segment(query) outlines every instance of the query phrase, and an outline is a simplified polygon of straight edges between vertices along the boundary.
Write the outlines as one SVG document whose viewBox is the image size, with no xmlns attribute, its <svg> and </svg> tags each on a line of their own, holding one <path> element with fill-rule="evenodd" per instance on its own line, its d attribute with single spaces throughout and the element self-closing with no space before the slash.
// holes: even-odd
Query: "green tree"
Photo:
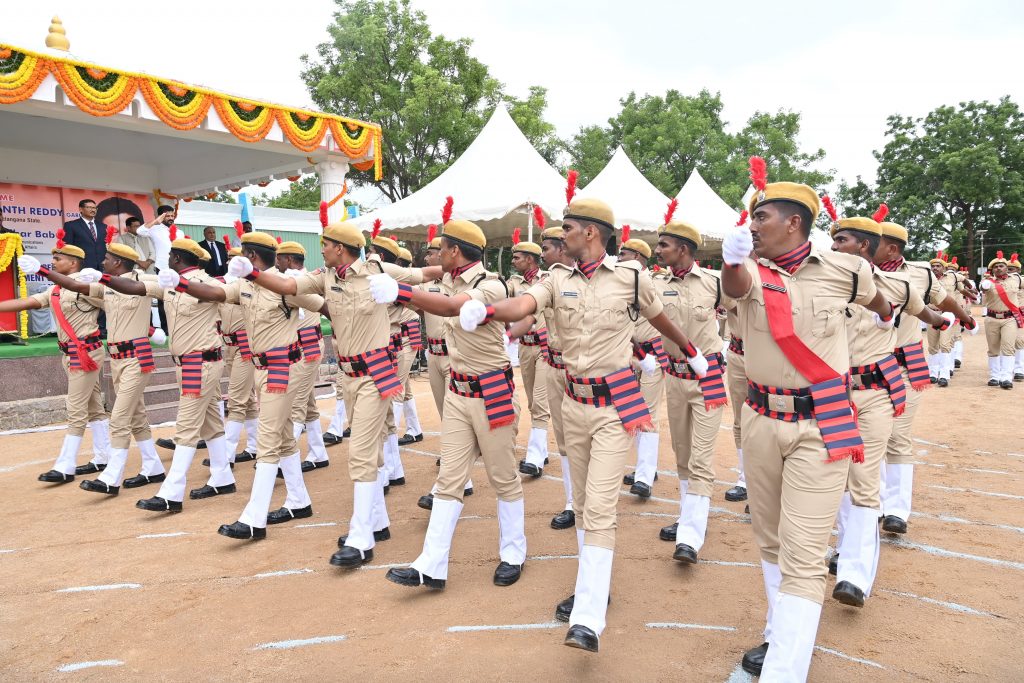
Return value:
<svg viewBox="0 0 1024 683">
<path fill-rule="evenodd" d="M 547 89 L 540 86 L 530 86 L 527 99 L 519 99 L 509 96 L 503 98 L 508 105 L 509 114 L 522 132 L 549 164 L 556 165 L 559 155 L 565 148 L 565 144 L 556 134 L 554 125 L 545 120 L 543 116 L 547 106 Z"/>
<path fill-rule="evenodd" d="M 321 199 L 319 178 L 315 175 L 307 175 L 297 181 L 291 182 L 286 190 L 276 197 L 269 197 L 265 192 L 253 198 L 253 204 L 263 206 L 303 210 L 318 210 Z"/>
<path fill-rule="evenodd" d="M 423 12 L 411 9 L 409 0 L 336 0 L 338 9 L 329 28 L 330 40 L 318 46 L 316 58 L 304 55 L 302 76 L 316 105 L 326 111 L 380 123 L 384 130 L 383 149 L 384 178 L 376 185 L 393 202 L 415 191 L 442 173 L 474 140 L 492 110 L 504 97 L 502 84 L 489 74 L 488 67 L 470 54 L 471 40 L 464 38 L 453 40 L 432 33 Z M 509 99 L 515 120 L 529 130 L 525 133 L 545 153 L 553 154 L 554 131 L 542 118 L 547 96 L 543 88 L 532 88 L 526 100 Z M 351 176 L 356 183 L 372 183 L 372 175 L 353 171 Z"/>
<path fill-rule="evenodd" d="M 960 255 L 960 262 L 968 264 L 973 275 L 980 264 L 980 247 L 977 243 L 977 230 L 986 230 L 986 261 L 999 247 L 1008 253 L 1022 248 L 1020 227 L 1024 219 L 1024 116 L 1016 103 L 1005 97 L 995 103 L 974 101 L 936 108 L 922 119 L 892 115 L 887 120 L 887 142 L 882 151 L 874 153 L 878 161 L 878 190 L 894 211 L 893 219 L 909 229 L 914 255 L 920 256 L 931 252 L 938 243 L 947 242 L 951 253 Z"/>
</svg>

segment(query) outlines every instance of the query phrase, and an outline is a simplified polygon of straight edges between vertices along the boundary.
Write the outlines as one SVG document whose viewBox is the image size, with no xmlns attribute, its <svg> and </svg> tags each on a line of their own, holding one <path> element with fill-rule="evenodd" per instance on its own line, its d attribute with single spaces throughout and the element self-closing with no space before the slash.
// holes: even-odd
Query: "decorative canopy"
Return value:
<svg viewBox="0 0 1024 683">
<path fill-rule="evenodd" d="M 606 166 L 576 196 L 580 198 L 593 198 L 600 199 L 611 205 L 618 225 L 629 224 L 633 231 L 656 231 L 663 223 L 662 218 L 669 199 L 647 180 L 628 157 L 621 145 L 616 150 Z"/>
<path fill-rule="evenodd" d="M 739 212 L 729 206 L 707 183 L 695 167 L 676 197 L 679 203 L 676 213 L 676 217 L 692 224 L 698 228 L 705 240 L 722 240 L 728 230 L 735 226 L 739 219 Z"/>
</svg>

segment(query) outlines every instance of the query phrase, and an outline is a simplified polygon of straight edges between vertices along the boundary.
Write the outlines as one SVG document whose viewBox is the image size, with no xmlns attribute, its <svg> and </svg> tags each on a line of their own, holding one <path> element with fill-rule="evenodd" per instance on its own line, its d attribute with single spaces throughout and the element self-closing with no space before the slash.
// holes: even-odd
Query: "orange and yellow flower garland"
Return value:
<svg viewBox="0 0 1024 683">
<path fill-rule="evenodd" d="M 23 243 L 20 233 L 5 233 L 0 235 L 0 272 L 5 272 L 13 260 L 24 255 Z M 18 269 L 18 296 L 23 299 L 28 297 L 27 282 L 24 272 Z M 28 338 L 28 314 L 25 310 L 19 313 L 19 333 L 22 338 Z"/>
</svg>

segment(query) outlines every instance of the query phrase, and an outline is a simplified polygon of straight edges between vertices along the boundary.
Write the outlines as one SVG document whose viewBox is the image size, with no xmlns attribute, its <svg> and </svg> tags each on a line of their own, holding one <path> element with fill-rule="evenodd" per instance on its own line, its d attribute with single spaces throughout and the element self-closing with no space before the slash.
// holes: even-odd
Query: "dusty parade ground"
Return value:
<svg viewBox="0 0 1024 683">
<path fill-rule="evenodd" d="M 608 625 L 596 655 L 562 646 L 566 625 L 553 621 L 554 604 L 572 592 L 576 568 L 574 533 L 548 527 L 564 501 L 557 457 L 541 479 L 525 481 L 529 556 L 521 581 L 500 589 L 490 582 L 497 559 L 495 500 L 480 464 L 454 541 L 448 587 L 440 593 L 404 588 L 384 580 L 387 567 L 412 561 L 420 550 L 429 515 L 415 504 L 434 482 L 439 426 L 425 376 L 415 382 L 419 413 L 428 436 L 403 452 L 408 484 L 387 496 L 393 539 L 377 545 L 373 563 L 351 572 L 327 565 L 352 507 L 344 444 L 329 449 L 333 465 L 306 475 L 315 517 L 269 528 L 267 541 L 244 543 L 216 535 L 218 525 L 236 520 L 248 497 L 253 471 L 247 463 L 236 468 L 239 493 L 186 504 L 183 514 L 154 514 L 135 509 L 135 500 L 156 494 L 157 485 L 123 491 L 115 498 L 36 481 L 50 466 L 64 434 L 59 430 L 0 436 L 0 497 L 5 502 L 0 547 L 0 678 L 7 680 L 423 680 L 453 675 L 466 680 L 648 680 L 746 681 L 739 664 L 743 651 L 760 643 L 766 606 L 757 555 L 743 503 L 725 503 L 722 493 L 735 482 L 735 453 L 727 415 L 717 442 L 715 498 L 700 565 L 686 568 L 671 560 L 672 545 L 658 540 L 658 530 L 678 513 L 676 469 L 667 438 L 661 438 L 660 476 L 646 504 L 623 492 Z M 948 389 L 928 389 L 916 425 L 915 511 L 905 538 L 884 534 L 878 581 L 864 609 L 847 608 L 827 597 L 809 678 L 816 680 L 1019 681 L 1021 644 L 1024 640 L 1024 448 L 1020 436 L 1024 383 L 1011 392 L 987 387 L 983 334 L 966 338 L 965 364 Z M 201 450 L 189 475 L 190 488 L 206 483 Z M 334 403 L 330 396 L 320 402 L 325 426 Z M 133 445 L 126 474 L 138 472 L 138 454 Z M 278 481 L 273 506 L 283 501 L 283 482 Z M 529 433 L 525 417 L 519 440 L 522 451 Z M 171 437 L 173 428 L 163 426 L 154 434 Z M 88 435 L 79 462 L 90 452 Z M 172 453 L 160 451 L 167 467 Z"/>
</svg>

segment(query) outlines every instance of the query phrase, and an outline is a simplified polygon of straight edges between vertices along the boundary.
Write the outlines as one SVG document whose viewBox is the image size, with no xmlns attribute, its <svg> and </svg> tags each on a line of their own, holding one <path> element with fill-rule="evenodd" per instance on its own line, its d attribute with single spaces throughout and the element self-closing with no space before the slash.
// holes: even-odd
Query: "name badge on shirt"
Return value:
<svg viewBox="0 0 1024 683">
<path fill-rule="evenodd" d="M 240 295 L 245 298 L 252 298 L 252 294 L 250 293 L 242 292 Z"/>
<path fill-rule="evenodd" d="M 560 296 L 565 297 L 576 298 L 578 297 L 578 293 L 574 291 L 562 291 Z"/>
<path fill-rule="evenodd" d="M 343 291 L 343 289 L 339 286 L 331 285 L 330 290 L 335 292 L 339 292 L 339 293 Z"/>
<path fill-rule="evenodd" d="M 667 290 L 662 292 L 663 297 L 664 296 L 678 296 L 678 292 L 673 290 Z"/>
</svg>

